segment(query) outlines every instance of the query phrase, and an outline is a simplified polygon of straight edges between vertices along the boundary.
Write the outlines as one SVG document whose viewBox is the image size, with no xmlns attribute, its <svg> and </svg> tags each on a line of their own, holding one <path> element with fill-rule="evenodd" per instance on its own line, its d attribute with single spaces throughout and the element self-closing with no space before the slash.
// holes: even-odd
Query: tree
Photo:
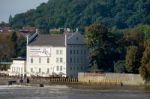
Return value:
<svg viewBox="0 0 150 99">
<path fill-rule="evenodd" d="M 17 50 L 16 48 L 17 52 L 17 56 L 25 57 L 26 55 L 26 38 L 24 37 L 19 37 L 17 41 Z"/>
<path fill-rule="evenodd" d="M 0 61 L 10 61 L 13 56 L 14 56 L 14 51 L 15 53 L 14 49 L 14 46 L 11 40 L 10 41 L 10 36 L 5 35 L 1 34 L 0 35 Z"/>
<path fill-rule="evenodd" d="M 98 67 L 98 69 L 102 69 L 108 71 L 113 71 L 113 58 L 112 52 L 113 46 L 112 48 L 113 42 L 113 38 L 109 32 L 108 32 L 107 28 L 101 25 L 98 25 L 94 24 L 92 25 L 91 25 L 86 28 L 85 37 L 87 46 L 91 49 L 91 52 L 89 58 L 90 58 L 90 62 L 91 66 L 93 66 L 95 62 Z M 110 57 L 111 55 L 112 57 Z"/>
<path fill-rule="evenodd" d="M 15 50 L 14 48 L 15 52 L 14 53 L 14 57 L 18 56 L 17 55 L 17 40 L 18 38 L 16 32 L 12 32 L 11 39 L 11 40 L 13 43 Z"/>
<path fill-rule="evenodd" d="M 18 14 L 14 16 L 12 22 L 11 21 L 11 26 L 15 28 L 20 28 L 24 26 L 32 25 L 33 26 L 37 26 L 37 20 L 41 20 L 43 25 L 47 22 L 48 24 L 44 25 L 48 28 L 54 28 L 65 27 L 74 28 L 78 27 L 79 29 L 82 28 L 82 30 L 85 26 L 89 26 L 91 24 L 101 23 L 106 25 L 109 28 L 115 27 L 118 29 L 132 28 L 139 24 L 150 24 L 149 9 L 149 4 L 150 4 L 149 0 L 126 0 L 128 1 L 122 0 L 50 0 L 46 3 L 43 3 L 35 9 L 30 10 L 24 13 Z"/>
<path fill-rule="evenodd" d="M 136 46 L 140 46 L 138 47 L 143 46 L 144 38 L 144 32 L 139 28 L 134 28 L 132 29 L 128 29 L 126 33 L 124 33 L 124 37 L 126 41 L 128 46 L 133 46 L 131 45 Z"/>
<path fill-rule="evenodd" d="M 137 59 L 136 61 L 137 57 L 137 52 L 138 50 L 136 46 L 129 46 L 127 49 L 126 58 L 125 62 L 126 66 L 126 70 L 131 73 L 133 73 L 137 72 L 138 69 L 137 64 Z"/>
<path fill-rule="evenodd" d="M 114 72 L 119 73 L 125 73 L 126 69 L 125 68 L 125 61 L 123 60 L 118 60 L 114 65 Z"/>
<path fill-rule="evenodd" d="M 150 25 L 140 25 L 135 28 L 139 30 L 144 34 L 144 39 L 150 39 Z"/>
<path fill-rule="evenodd" d="M 140 73 L 142 77 L 146 80 L 150 80 L 150 39 L 149 39 L 145 41 L 144 44 L 145 50 L 143 54 L 143 56 L 141 60 L 141 66 L 139 70 L 140 70 Z"/>
<path fill-rule="evenodd" d="M 9 20 L 10 26 L 13 20 L 12 16 L 10 14 L 9 19 Z"/>
</svg>

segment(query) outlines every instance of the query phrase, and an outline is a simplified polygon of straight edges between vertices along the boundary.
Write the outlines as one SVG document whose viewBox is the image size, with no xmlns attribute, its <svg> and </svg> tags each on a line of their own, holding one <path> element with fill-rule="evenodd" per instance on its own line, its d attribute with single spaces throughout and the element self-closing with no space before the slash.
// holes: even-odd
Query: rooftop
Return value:
<svg viewBox="0 0 150 99">
<path fill-rule="evenodd" d="M 29 46 L 65 46 L 65 35 L 57 35 L 43 34 L 39 34 L 30 44 L 29 42 Z"/>
</svg>

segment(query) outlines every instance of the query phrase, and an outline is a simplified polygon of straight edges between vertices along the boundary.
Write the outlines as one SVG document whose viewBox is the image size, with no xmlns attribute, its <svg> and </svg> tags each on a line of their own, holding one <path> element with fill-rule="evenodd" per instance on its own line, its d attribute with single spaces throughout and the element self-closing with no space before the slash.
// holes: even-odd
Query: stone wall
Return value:
<svg viewBox="0 0 150 99">
<path fill-rule="evenodd" d="M 129 74 L 113 73 L 79 73 L 78 76 L 78 80 L 79 82 L 90 83 L 103 83 L 116 84 L 131 85 L 142 85 L 144 84 L 144 80 L 142 78 L 139 74 Z"/>
</svg>

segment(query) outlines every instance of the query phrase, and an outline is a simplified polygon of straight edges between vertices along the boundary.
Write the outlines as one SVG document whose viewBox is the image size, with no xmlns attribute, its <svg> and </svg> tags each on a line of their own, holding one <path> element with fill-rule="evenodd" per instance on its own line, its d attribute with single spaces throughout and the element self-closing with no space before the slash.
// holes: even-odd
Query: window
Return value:
<svg viewBox="0 0 150 99">
<path fill-rule="evenodd" d="M 72 54 L 72 50 L 70 50 L 70 54 Z"/>
<path fill-rule="evenodd" d="M 39 58 L 39 63 L 41 63 L 41 58 Z"/>
<path fill-rule="evenodd" d="M 59 50 L 56 50 L 56 54 L 58 55 L 59 54 Z"/>
<path fill-rule="evenodd" d="M 79 58 L 77 56 L 77 63 L 79 63 Z"/>
<path fill-rule="evenodd" d="M 58 55 L 63 53 L 63 51 L 61 50 L 56 50 L 56 54 Z"/>
<path fill-rule="evenodd" d="M 84 50 L 84 54 L 86 54 L 86 50 Z"/>
<path fill-rule="evenodd" d="M 57 66 L 57 71 L 59 71 L 59 66 Z"/>
<path fill-rule="evenodd" d="M 60 66 L 60 71 L 62 71 L 62 66 Z"/>
<path fill-rule="evenodd" d="M 39 73 L 41 73 L 41 68 L 39 68 Z"/>
<path fill-rule="evenodd" d="M 31 63 L 33 63 L 33 58 L 31 58 Z"/>
<path fill-rule="evenodd" d="M 79 54 L 79 53 L 78 49 L 76 53 Z"/>
<path fill-rule="evenodd" d="M 60 50 L 60 54 L 62 54 L 62 50 Z"/>
<path fill-rule="evenodd" d="M 73 54 L 75 54 L 75 50 L 73 50 Z"/>
<path fill-rule="evenodd" d="M 58 63 L 59 62 L 59 58 L 56 58 L 56 62 Z"/>
<path fill-rule="evenodd" d="M 70 63 L 72 63 L 72 58 L 70 58 Z"/>
<path fill-rule="evenodd" d="M 77 67 L 77 70 L 79 70 L 79 67 Z"/>
<path fill-rule="evenodd" d="M 83 70 L 82 66 L 81 68 L 80 66 L 80 70 Z"/>
<path fill-rule="evenodd" d="M 76 60 L 74 56 L 74 63 L 76 63 Z"/>
<path fill-rule="evenodd" d="M 49 63 L 49 58 L 47 58 L 47 63 Z"/>
<path fill-rule="evenodd" d="M 33 68 L 31 68 L 31 72 L 33 72 Z"/>
<path fill-rule="evenodd" d="M 80 63 L 83 63 L 82 57 L 80 57 Z"/>
<path fill-rule="evenodd" d="M 60 62 L 63 62 L 63 58 L 60 58 Z"/>
<path fill-rule="evenodd" d="M 49 73 L 49 68 L 47 68 L 47 73 Z"/>
<path fill-rule="evenodd" d="M 81 55 L 83 53 L 82 49 L 81 51 Z"/>
</svg>

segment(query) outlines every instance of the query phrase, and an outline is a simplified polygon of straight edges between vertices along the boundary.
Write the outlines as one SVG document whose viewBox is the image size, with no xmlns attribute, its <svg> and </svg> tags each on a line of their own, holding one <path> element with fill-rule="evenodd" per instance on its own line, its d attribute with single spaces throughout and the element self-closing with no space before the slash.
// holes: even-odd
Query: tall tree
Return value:
<svg viewBox="0 0 150 99">
<path fill-rule="evenodd" d="M 26 38 L 24 37 L 19 37 L 17 41 L 17 56 L 25 57 L 26 55 Z"/>
<path fill-rule="evenodd" d="M 112 67 L 113 61 L 112 63 L 113 59 L 111 58 L 113 57 L 112 55 L 112 51 L 113 47 L 112 49 L 113 40 L 112 42 L 113 39 L 107 29 L 107 28 L 101 25 L 99 25 L 93 24 L 86 28 L 85 37 L 87 45 L 91 50 L 89 58 L 90 58 L 90 62 L 93 67 L 96 63 L 98 67 L 96 68 L 101 69 L 108 71 L 112 71 L 113 70 Z M 111 57 L 109 56 L 112 56 L 112 57 Z"/>
<path fill-rule="evenodd" d="M 150 39 L 149 39 L 145 41 L 144 44 L 145 50 L 143 54 L 143 56 L 141 60 L 141 66 L 139 70 L 140 70 L 140 73 L 142 77 L 146 80 L 150 80 Z"/>
<path fill-rule="evenodd" d="M 9 23 L 11 26 L 13 19 L 11 15 L 10 14 L 9 19 Z"/>
<path fill-rule="evenodd" d="M 18 38 L 16 32 L 12 32 L 11 39 L 11 40 L 13 43 L 15 50 L 14 56 L 12 57 L 16 57 L 17 55 L 17 40 Z"/>
<path fill-rule="evenodd" d="M 10 38 L 11 37 L 6 35 L 0 34 L 0 61 L 10 61 L 10 60 L 14 55 L 14 51 L 15 53 L 13 43 L 12 42 Z"/>
<path fill-rule="evenodd" d="M 127 48 L 126 59 L 125 61 L 126 65 L 126 70 L 131 73 L 134 73 L 138 71 L 137 62 L 137 52 L 138 50 L 136 46 L 130 46 Z"/>
</svg>

